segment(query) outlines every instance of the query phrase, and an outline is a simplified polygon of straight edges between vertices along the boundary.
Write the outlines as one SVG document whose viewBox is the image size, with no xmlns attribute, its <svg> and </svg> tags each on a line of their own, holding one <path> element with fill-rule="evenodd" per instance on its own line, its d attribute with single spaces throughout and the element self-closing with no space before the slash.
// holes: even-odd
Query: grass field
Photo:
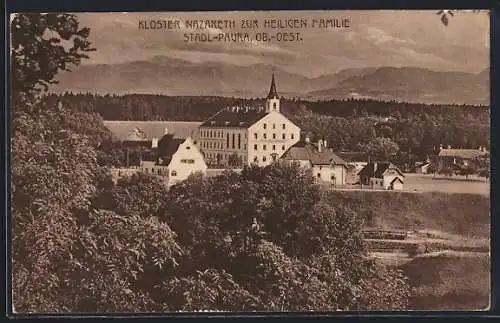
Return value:
<svg viewBox="0 0 500 323">
<path fill-rule="evenodd" d="M 484 310 L 489 307 L 490 299 L 490 257 L 488 253 L 446 251 L 421 255 L 416 257 L 401 267 L 409 279 L 412 290 L 412 295 L 410 301 L 411 308 L 415 310 Z"/>
<path fill-rule="evenodd" d="M 424 192 L 432 192 L 460 193 L 479 194 L 489 196 L 490 192 L 490 183 L 483 178 L 479 178 L 472 176 L 467 180 L 462 176 L 455 176 L 450 178 L 442 177 L 435 177 L 431 174 L 427 175 L 422 175 L 407 173 L 409 174 L 405 174 L 404 189 L 407 190 L 414 190 Z"/>
<path fill-rule="evenodd" d="M 366 227 L 382 230 L 403 230 L 407 231 L 434 230 L 446 233 L 460 235 L 465 237 L 490 238 L 490 197 L 478 194 L 454 194 L 438 192 L 425 192 L 417 194 L 402 192 L 377 192 L 365 190 L 361 191 L 343 191 L 333 190 L 325 193 L 324 199 L 333 206 L 344 205 L 350 208 L 365 219 Z"/>
</svg>

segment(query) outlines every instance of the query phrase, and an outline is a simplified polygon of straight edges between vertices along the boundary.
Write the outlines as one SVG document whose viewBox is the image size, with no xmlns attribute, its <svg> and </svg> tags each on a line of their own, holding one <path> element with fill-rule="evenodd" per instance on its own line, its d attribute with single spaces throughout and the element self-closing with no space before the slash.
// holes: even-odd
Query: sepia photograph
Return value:
<svg viewBox="0 0 500 323">
<path fill-rule="evenodd" d="M 490 215 L 490 14 L 488 10 L 442 10 L 366 10 L 14 13 L 10 15 L 11 206 L 10 210 L 11 310 L 13 314 L 258 312 L 487 311 L 491 302 Z"/>
</svg>

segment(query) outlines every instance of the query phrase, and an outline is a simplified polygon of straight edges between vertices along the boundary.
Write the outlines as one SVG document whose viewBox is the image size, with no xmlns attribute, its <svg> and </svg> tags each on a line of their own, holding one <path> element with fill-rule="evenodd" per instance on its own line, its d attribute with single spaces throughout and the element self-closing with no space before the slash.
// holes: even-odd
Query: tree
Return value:
<svg viewBox="0 0 500 323">
<path fill-rule="evenodd" d="M 71 14 L 51 14 L 29 13 L 25 14 L 15 14 L 11 21 L 11 32 L 12 82 L 13 104 L 34 102 L 39 94 L 47 90 L 48 85 L 56 83 L 55 77 L 60 70 L 69 70 L 69 65 L 78 65 L 83 58 L 88 58 L 86 53 L 94 50 L 88 39 L 90 32 L 89 28 L 80 28 L 79 23 L 76 16 Z"/>
<path fill-rule="evenodd" d="M 460 175 L 465 176 L 466 180 L 467 180 L 470 175 L 477 173 L 477 168 L 474 164 L 470 163 L 467 165 L 462 166 L 457 170 L 457 174 Z"/>
<path fill-rule="evenodd" d="M 397 154 L 399 150 L 399 146 L 394 141 L 389 138 L 382 137 L 378 137 L 371 140 L 365 145 L 363 146 L 363 150 L 367 152 L 374 160 L 389 160 Z"/>
<path fill-rule="evenodd" d="M 241 166 L 242 162 L 241 158 L 236 153 L 232 153 L 228 158 L 228 165 L 231 166 Z"/>
</svg>

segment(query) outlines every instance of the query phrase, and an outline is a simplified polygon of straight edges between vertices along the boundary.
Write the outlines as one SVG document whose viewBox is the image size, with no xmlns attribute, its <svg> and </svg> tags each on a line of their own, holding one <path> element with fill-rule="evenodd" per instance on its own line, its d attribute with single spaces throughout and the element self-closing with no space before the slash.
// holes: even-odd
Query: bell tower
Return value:
<svg viewBox="0 0 500 323">
<path fill-rule="evenodd" d="M 266 112 L 268 113 L 272 111 L 280 112 L 280 99 L 277 92 L 276 88 L 274 72 L 272 75 L 271 85 L 269 93 L 266 99 Z"/>
</svg>

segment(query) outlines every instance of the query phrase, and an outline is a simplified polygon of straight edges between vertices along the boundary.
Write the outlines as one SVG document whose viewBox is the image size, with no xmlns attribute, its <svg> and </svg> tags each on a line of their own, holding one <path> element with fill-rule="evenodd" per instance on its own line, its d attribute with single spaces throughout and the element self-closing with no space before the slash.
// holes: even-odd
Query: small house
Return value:
<svg viewBox="0 0 500 323">
<path fill-rule="evenodd" d="M 367 185 L 374 189 L 399 190 L 403 190 L 404 180 L 404 175 L 398 167 L 393 164 L 389 162 L 370 162 L 359 172 L 360 182 L 363 185 Z"/>
<path fill-rule="evenodd" d="M 345 185 L 346 181 L 347 163 L 332 151 L 332 149 L 328 148 L 326 141 L 319 140 L 317 144 L 310 142 L 309 138 L 306 138 L 304 142 L 299 142 L 288 149 L 282 157 L 282 160 L 294 164 L 310 169 L 312 175 L 318 183 L 336 186 Z"/>
</svg>

